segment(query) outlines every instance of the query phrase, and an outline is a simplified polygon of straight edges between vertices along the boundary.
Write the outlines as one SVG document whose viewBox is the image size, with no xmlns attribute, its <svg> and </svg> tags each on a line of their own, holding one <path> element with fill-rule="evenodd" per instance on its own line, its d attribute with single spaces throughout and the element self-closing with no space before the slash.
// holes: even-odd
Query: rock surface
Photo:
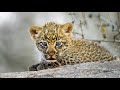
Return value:
<svg viewBox="0 0 120 90">
<path fill-rule="evenodd" d="M 69 66 L 71 65 L 69 65 L 58 67 L 60 68 L 49 69 L 38 71 L 34 71 L 18 72 L 6 73 L 2 73 L 0 74 L 0 78 L 120 78 L 120 60 L 113 60 L 113 61 L 95 62 L 90 62 L 79 64 Z"/>
</svg>

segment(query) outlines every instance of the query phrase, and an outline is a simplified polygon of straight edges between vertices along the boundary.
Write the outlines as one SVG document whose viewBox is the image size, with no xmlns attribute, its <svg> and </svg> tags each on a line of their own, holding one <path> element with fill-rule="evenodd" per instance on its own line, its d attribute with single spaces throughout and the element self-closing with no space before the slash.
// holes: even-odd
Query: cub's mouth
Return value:
<svg viewBox="0 0 120 90">
<path fill-rule="evenodd" d="M 45 55 L 46 60 L 50 62 L 57 61 L 57 56 L 55 55 L 49 56 L 51 55 L 46 54 L 48 55 Z"/>
<path fill-rule="evenodd" d="M 48 58 L 48 60 L 55 60 L 57 59 L 50 57 L 52 58 Z"/>
<path fill-rule="evenodd" d="M 47 61 L 52 62 L 57 61 L 57 59 L 52 57 L 48 58 L 46 58 Z"/>
</svg>

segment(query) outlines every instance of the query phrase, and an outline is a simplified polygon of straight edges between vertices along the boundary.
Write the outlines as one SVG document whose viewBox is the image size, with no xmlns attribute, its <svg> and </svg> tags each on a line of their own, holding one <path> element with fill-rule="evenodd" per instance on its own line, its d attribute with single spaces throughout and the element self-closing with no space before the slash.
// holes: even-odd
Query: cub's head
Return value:
<svg viewBox="0 0 120 90">
<path fill-rule="evenodd" d="M 38 49 L 40 51 L 44 54 L 45 59 L 49 61 L 57 60 L 63 51 L 67 49 L 71 44 L 71 34 L 73 26 L 72 23 L 61 24 L 57 24 L 53 22 L 50 22 L 48 23 L 43 26 L 32 26 L 29 30 L 31 37 L 35 42 Z"/>
</svg>

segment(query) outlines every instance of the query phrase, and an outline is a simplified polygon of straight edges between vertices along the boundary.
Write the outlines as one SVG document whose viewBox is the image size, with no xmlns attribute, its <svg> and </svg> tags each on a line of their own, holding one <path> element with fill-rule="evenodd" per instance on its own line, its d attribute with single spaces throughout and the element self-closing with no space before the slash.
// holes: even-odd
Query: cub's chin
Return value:
<svg viewBox="0 0 120 90">
<path fill-rule="evenodd" d="M 49 62 L 56 62 L 58 60 L 46 60 Z"/>
<path fill-rule="evenodd" d="M 54 58 L 50 58 L 46 59 L 48 62 L 54 62 L 58 61 Z"/>
</svg>

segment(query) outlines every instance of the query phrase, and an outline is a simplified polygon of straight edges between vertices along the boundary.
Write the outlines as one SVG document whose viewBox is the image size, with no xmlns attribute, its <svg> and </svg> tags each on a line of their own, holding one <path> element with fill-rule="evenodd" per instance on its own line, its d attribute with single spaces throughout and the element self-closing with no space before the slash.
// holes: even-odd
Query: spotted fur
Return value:
<svg viewBox="0 0 120 90">
<path fill-rule="evenodd" d="M 98 43 L 91 41 L 83 39 L 77 40 L 76 41 L 73 37 L 72 39 L 72 29 L 73 27 L 71 23 L 67 23 L 62 25 L 63 24 L 59 24 L 52 22 L 50 22 L 42 26 L 32 26 L 29 31 L 32 38 L 35 42 L 38 49 L 40 51 L 43 53 L 46 60 L 41 61 L 40 63 L 29 67 L 29 69 L 30 71 L 39 70 L 50 68 L 53 68 L 64 65 L 71 65 L 79 63 L 94 61 L 107 60 L 113 60 L 114 58 L 114 56 L 107 50 L 103 47 L 98 44 Z M 56 46 L 56 42 L 62 43 L 59 45 L 61 46 Z M 45 46 L 40 44 L 44 42 L 45 42 L 45 45 L 47 44 L 47 46 Z"/>
</svg>

